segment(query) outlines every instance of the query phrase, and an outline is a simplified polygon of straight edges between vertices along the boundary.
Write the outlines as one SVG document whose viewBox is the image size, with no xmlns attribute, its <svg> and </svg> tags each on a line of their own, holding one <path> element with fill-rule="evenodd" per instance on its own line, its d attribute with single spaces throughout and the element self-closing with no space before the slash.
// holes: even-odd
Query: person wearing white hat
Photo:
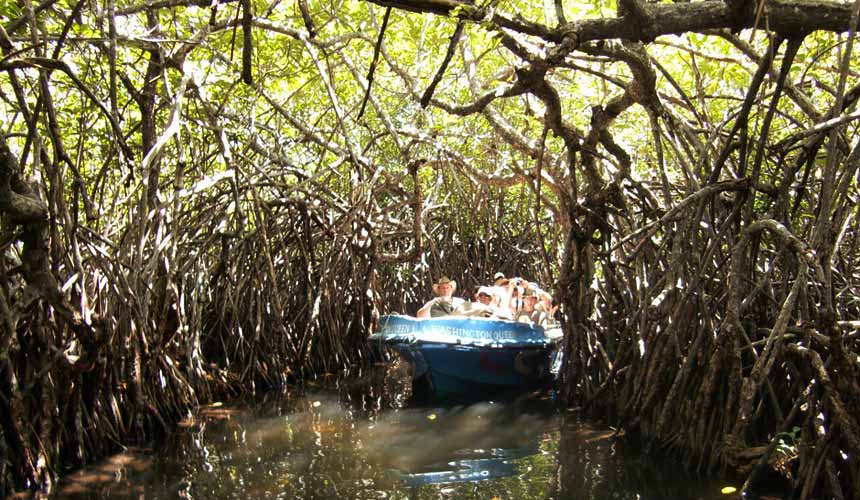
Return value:
<svg viewBox="0 0 860 500">
<path fill-rule="evenodd" d="M 504 287 L 490 286 L 481 286 L 476 293 L 476 300 L 482 304 L 488 313 L 486 316 L 501 319 L 512 319 L 508 306 L 502 307 L 501 304 L 507 296 L 507 291 Z"/>
<path fill-rule="evenodd" d="M 452 297 L 457 287 L 457 283 L 446 276 L 442 276 L 431 286 L 435 297 L 423 305 L 415 315 L 419 318 L 425 318 L 443 316 L 450 314 L 465 301 L 461 298 L 457 297 Z"/>
<path fill-rule="evenodd" d="M 493 302 L 497 302 L 496 298 L 496 294 L 492 287 L 486 286 L 480 286 L 475 295 L 476 301 L 486 306 L 493 304 Z"/>
<path fill-rule="evenodd" d="M 474 317 L 481 317 L 486 318 L 493 317 L 497 309 L 494 303 L 497 301 L 492 287 L 482 286 L 474 293 L 474 302 L 465 302 L 455 309 L 452 314 L 457 316 Z"/>
</svg>

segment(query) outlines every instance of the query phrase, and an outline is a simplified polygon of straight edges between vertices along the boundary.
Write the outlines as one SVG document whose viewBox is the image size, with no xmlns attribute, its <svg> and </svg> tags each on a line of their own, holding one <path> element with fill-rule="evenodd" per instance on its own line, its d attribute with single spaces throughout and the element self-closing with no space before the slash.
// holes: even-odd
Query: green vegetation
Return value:
<svg viewBox="0 0 860 500">
<path fill-rule="evenodd" d="M 527 2 L 517 0 L 472 4 L 446 0 L 292 2 L 167 0 L 163 2 L 22 0 L 0 4 L 0 119 L 0 206 L 3 251 L 0 278 L 0 492 L 33 488 L 47 492 L 64 468 L 91 461 L 123 443 L 155 439 L 195 405 L 228 394 L 260 390 L 365 362 L 365 339 L 382 312 L 413 311 L 436 275 L 449 274 L 466 293 L 499 270 L 552 284 L 564 318 L 566 359 L 561 380 L 563 399 L 640 437 L 648 449 L 674 453 L 693 469 L 745 473 L 749 490 L 767 469 L 784 475 L 796 498 L 860 498 L 860 473 L 849 457 L 860 456 L 858 349 L 857 117 L 858 81 L 852 5 L 830 1 L 694 2 Z"/>
</svg>

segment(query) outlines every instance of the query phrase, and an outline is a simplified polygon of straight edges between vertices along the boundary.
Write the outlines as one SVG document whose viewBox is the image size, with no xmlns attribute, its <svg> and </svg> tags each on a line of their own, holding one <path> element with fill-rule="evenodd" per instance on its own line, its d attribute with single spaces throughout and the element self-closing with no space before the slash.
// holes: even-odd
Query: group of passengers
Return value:
<svg viewBox="0 0 860 500">
<path fill-rule="evenodd" d="M 462 298 L 454 296 L 458 283 L 443 275 L 432 286 L 435 297 L 423 305 L 415 315 L 420 318 L 436 317 L 450 315 L 490 317 L 549 327 L 555 324 L 554 315 L 557 309 L 553 304 L 552 297 L 535 283 L 519 278 L 508 278 L 501 271 L 494 276 L 492 285 L 480 286 L 475 293 L 473 301 L 467 301 Z"/>
</svg>

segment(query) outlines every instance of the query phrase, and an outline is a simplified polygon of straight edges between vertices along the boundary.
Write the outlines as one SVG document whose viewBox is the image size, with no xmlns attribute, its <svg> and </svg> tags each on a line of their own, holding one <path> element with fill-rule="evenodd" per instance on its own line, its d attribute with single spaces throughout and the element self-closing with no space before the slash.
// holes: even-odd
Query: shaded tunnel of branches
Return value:
<svg viewBox="0 0 860 500">
<path fill-rule="evenodd" d="M 691 2 L 667 4 L 620 0 L 617 12 L 577 10 L 562 0 L 513 12 L 442 0 L 316 4 L 301 0 L 291 8 L 259 2 L 75 3 L 61 7 L 51 0 L 10 10 L 0 29 L 1 71 L 0 207 L 3 253 L 0 283 L 0 493 L 29 489 L 47 492 L 67 468 L 89 463 L 124 444 L 156 440 L 197 404 L 250 391 L 271 390 L 369 363 L 365 339 L 386 312 L 414 313 L 438 275 L 453 276 L 465 297 L 498 270 L 549 285 L 562 308 L 564 363 L 558 387 L 564 403 L 615 426 L 653 452 L 675 456 L 699 473 L 739 472 L 750 495 L 765 477 L 780 477 L 792 498 L 860 498 L 860 416 L 857 168 L 860 163 L 856 106 L 860 94 L 855 39 L 859 5 L 830 2 Z"/>
</svg>

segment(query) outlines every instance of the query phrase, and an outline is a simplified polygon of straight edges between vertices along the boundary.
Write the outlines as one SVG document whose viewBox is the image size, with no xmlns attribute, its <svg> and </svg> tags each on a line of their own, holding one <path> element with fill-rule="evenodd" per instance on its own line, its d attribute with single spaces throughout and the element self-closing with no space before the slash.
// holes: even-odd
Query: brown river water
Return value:
<svg viewBox="0 0 860 500">
<path fill-rule="evenodd" d="M 415 401 L 399 386 L 367 382 L 380 377 L 353 376 L 351 382 L 322 383 L 253 401 L 217 403 L 203 407 L 183 421 L 175 433 L 157 447 L 127 450 L 88 468 L 68 473 L 52 498 L 65 499 L 417 499 L 513 500 L 518 499 L 716 499 L 739 498 L 721 493 L 725 487 L 740 487 L 728 481 L 707 480 L 686 474 L 678 464 L 647 456 L 627 445 L 610 429 L 581 422 L 575 412 L 558 410 L 551 394 L 534 394 L 507 401 L 451 402 Z"/>
</svg>

